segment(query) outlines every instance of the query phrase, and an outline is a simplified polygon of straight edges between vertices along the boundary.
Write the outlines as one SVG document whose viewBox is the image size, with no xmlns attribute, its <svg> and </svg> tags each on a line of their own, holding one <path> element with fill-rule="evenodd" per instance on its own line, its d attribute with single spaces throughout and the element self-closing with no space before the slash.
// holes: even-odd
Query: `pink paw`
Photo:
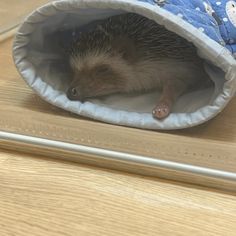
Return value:
<svg viewBox="0 0 236 236">
<path fill-rule="evenodd" d="M 166 118 L 170 113 L 170 107 L 168 105 L 164 104 L 160 104 L 158 105 L 153 109 L 152 113 L 154 118 L 161 119 Z"/>
</svg>

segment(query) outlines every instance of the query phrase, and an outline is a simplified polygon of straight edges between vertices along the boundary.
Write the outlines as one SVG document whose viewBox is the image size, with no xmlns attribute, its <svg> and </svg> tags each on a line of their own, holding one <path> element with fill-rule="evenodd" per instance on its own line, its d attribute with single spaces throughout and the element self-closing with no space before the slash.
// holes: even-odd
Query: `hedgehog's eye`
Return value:
<svg viewBox="0 0 236 236">
<path fill-rule="evenodd" d="M 71 94 L 72 96 L 76 96 L 77 95 L 77 91 L 76 88 L 71 88 Z"/>
</svg>

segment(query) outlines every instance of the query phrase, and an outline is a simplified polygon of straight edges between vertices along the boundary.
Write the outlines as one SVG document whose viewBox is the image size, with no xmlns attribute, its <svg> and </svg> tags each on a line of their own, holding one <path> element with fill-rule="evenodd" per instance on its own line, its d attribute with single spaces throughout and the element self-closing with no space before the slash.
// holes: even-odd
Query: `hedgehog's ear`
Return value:
<svg viewBox="0 0 236 236">
<path fill-rule="evenodd" d="M 134 42 L 132 40 L 125 37 L 118 37 L 120 38 L 116 38 L 113 43 L 113 47 L 117 53 L 118 52 L 125 60 L 132 61 L 137 58 L 136 56 L 136 52 Z"/>
</svg>

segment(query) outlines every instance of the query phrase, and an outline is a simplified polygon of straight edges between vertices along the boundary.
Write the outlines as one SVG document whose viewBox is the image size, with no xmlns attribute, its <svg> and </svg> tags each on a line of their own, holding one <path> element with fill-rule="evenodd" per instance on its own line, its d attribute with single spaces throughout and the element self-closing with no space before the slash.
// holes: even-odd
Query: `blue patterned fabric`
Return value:
<svg viewBox="0 0 236 236">
<path fill-rule="evenodd" d="M 206 34 L 211 38 L 227 48 L 232 52 L 236 54 L 236 1 L 228 0 L 138 0 L 143 2 L 147 2 L 151 4 L 160 6 L 160 7 L 165 9 L 182 18 Z"/>
</svg>

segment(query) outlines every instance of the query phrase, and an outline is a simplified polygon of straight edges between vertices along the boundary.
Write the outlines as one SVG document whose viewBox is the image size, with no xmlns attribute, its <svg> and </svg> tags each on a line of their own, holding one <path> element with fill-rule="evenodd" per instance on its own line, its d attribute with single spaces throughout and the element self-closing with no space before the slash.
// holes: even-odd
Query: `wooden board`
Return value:
<svg viewBox="0 0 236 236">
<path fill-rule="evenodd" d="M 160 236 L 234 236 L 236 231 L 236 196 L 217 191 L 210 191 L 204 188 L 194 188 L 188 185 L 179 185 L 169 181 L 135 175 L 127 174 L 72 163 L 51 160 L 47 158 L 43 158 L 35 154 L 25 155 L 8 151 L 0 151 L 0 236 L 86 236 L 90 235 L 95 236 Z"/>
<path fill-rule="evenodd" d="M 0 129 L 4 131 L 54 140 L 111 150 L 128 153 L 181 163 L 229 172 L 236 173 L 236 112 L 235 108 L 236 104 L 236 98 L 231 102 L 223 112 L 214 119 L 200 126 L 193 128 L 180 131 L 166 132 L 149 131 L 117 126 L 85 119 L 55 107 L 40 99 L 25 83 L 20 77 L 14 66 L 11 55 L 11 49 L 12 41 L 8 40 L 1 43 L 0 48 L 0 112 L 1 116 L 0 121 Z M 1 145 L 9 148 L 15 148 L 18 144 L 12 145 L 8 143 L 1 142 Z M 31 150 L 27 146 L 24 150 Z M 73 156 L 71 160 L 77 160 Z M 168 177 L 173 178 L 174 174 Z"/>
<path fill-rule="evenodd" d="M 5 34 L 10 30 L 19 24 L 25 16 L 38 7 L 50 1 L 48 0 L 32 0 L 27 2 L 24 0 L 10 0 L 10 2 L 6 0 L 1 0 L 0 3 L 0 40 L 4 35 L 2 34 Z"/>
</svg>

